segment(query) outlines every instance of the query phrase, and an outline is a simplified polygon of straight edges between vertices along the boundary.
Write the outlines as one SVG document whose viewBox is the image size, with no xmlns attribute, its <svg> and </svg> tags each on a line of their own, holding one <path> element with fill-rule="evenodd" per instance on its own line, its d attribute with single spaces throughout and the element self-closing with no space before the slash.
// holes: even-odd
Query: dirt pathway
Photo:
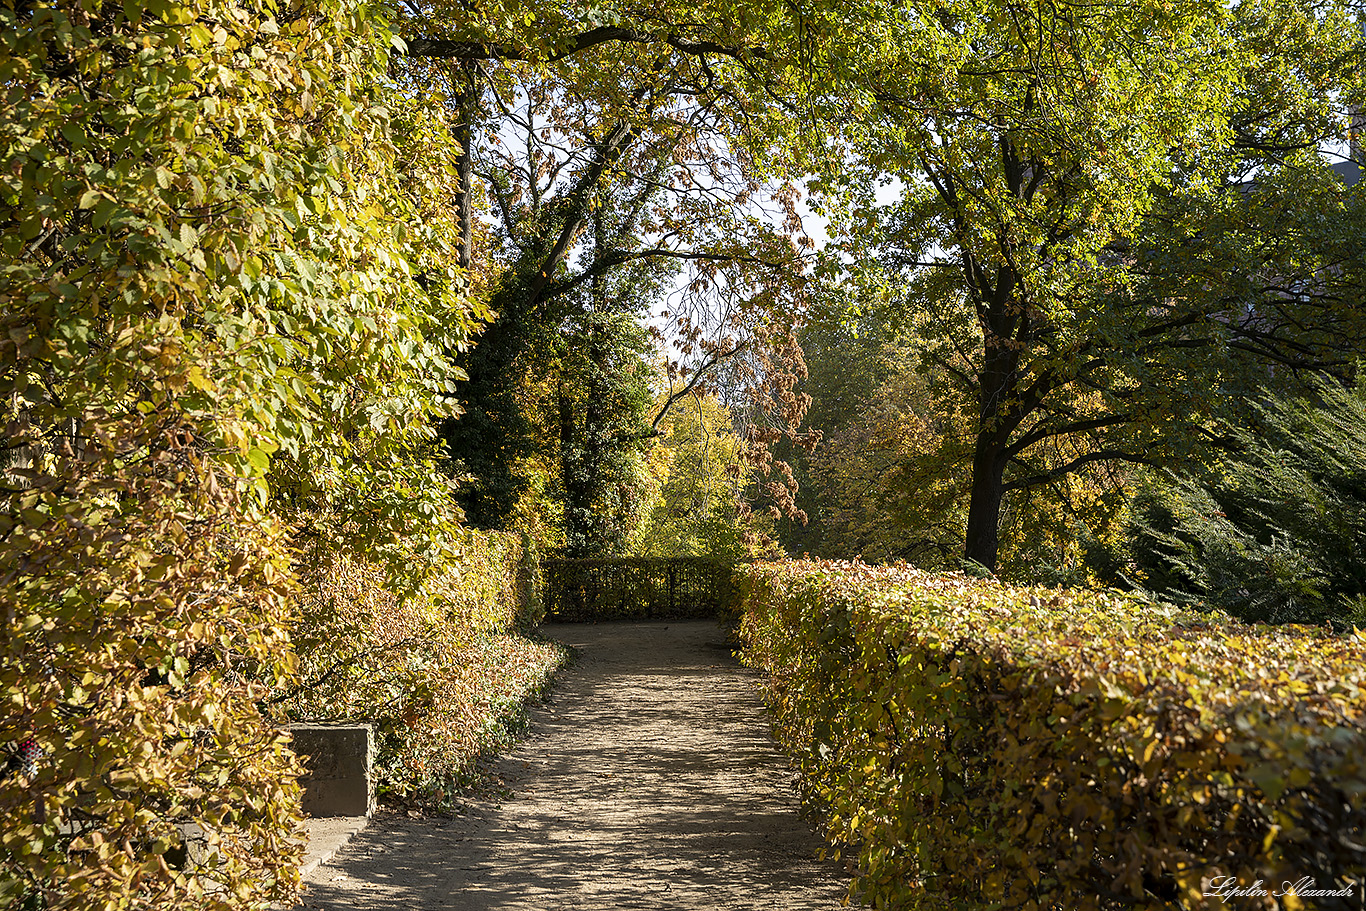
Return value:
<svg viewBox="0 0 1366 911">
<path fill-rule="evenodd" d="M 838 908 L 848 883 L 836 864 L 813 859 L 820 841 L 798 816 L 788 773 L 770 741 L 751 674 L 732 658 L 722 633 L 712 621 L 671 623 L 550 626 L 545 633 L 578 649 L 579 658 L 560 680 L 549 703 L 535 709 L 527 738 L 497 768 L 510 793 L 503 801 L 470 803 L 464 816 L 448 819 L 378 818 L 328 864 L 319 867 L 307 880 L 305 909 L 385 911 L 528 909 L 770 909 L 812 911 Z"/>
</svg>

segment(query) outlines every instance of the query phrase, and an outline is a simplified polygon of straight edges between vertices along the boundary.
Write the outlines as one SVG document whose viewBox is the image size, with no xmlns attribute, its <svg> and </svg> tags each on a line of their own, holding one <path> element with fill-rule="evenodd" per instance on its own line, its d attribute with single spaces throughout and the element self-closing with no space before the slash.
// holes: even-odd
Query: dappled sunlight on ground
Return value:
<svg viewBox="0 0 1366 911">
<path fill-rule="evenodd" d="M 814 859 L 821 842 L 797 812 L 790 776 L 767 736 L 767 725 L 751 674 L 737 664 L 715 622 L 547 626 L 546 633 L 579 649 L 579 657 L 557 686 L 550 702 L 533 711 L 529 736 L 496 768 L 509 792 L 505 800 L 469 802 L 464 815 L 451 819 L 381 818 L 309 878 L 304 908 L 409 911 L 413 909 L 595 908 L 708 909 L 834 909 L 845 893 L 847 881 L 837 864 Z"/>
</svg>

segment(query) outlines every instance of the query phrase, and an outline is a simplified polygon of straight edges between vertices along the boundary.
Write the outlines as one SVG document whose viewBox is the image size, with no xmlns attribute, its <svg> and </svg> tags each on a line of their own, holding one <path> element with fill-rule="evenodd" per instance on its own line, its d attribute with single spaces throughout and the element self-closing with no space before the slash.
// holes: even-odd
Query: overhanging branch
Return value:
<svg viewBox="0 0 1366 911">
<path fill-rule="evenodd" d="M 1003 490 L 1009 491 L 1038 486 L 1071 473 L 1090 463 L 1101 461 L 1122 461 L 1136 464 L 1153 465 L 1157 464 L 1154 460 L 1137 454 L 1118 450 L 1101 450 L 1080 456 L 1054 469 L 1010 482 L 1003 485 Z"/>
<path fill-rule="evenodd" d="M 699 367 L 694 370 L 692 378 L 683 388 L 671 394 L 662 405 L 651 424 L 651 435 L 657 435 L 660 423 L 674 404 L 693 392 L 708 370 L 723 360 L 730 358 L 748 347 L 747 343 L 742 343 L 726 351 L 716 353 Z"/>
<path fill-rule="evenodd" d="M 603 274 L 617 267 L 634 261 L 658 258 L 690 261 L 713 262 L 725 264 L 737 263 L 775 268 L 786 268 L 793 264 L 789 261 L 777 261 L 751 255 L 651 248 L 635 251 L 609 250 L 597 261 L 581 272 L 548 288 L 543 296 L 547 298 L 565 293 L 595 276 Z"/>
<path fill-rule="evenodd" d="M 407 55 L 415 57 L 473 60 L 541 60 L 555 62 L 599 45 L 611 42 L 642 44 L 662 43 L 681 53 L 695 56 L 718 55 L 740 60 L 747 58 L 770 59 L 767 50 L 759 46 L 735 47 L 712 41 L 691 41 L 674 34 L 654 35 L 618 26 L 600 26 L 555 42 L 553 53 L 542 55 L 528 48 L 513 45 L 417 37 L 406 40 Z"/>
</svg>

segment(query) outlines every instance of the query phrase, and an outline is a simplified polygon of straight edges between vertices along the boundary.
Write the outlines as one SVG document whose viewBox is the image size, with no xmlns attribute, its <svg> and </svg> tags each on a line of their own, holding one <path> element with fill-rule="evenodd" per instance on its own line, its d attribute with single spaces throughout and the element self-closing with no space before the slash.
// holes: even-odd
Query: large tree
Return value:
<svg viewBox="0 0 1366 911">
<path fill-rule="evenodd" d="M 1361 40 L 1343 5 L 1311 3 L 1041 4 L 972 0 L 958 3 L 896 5 L 871 16 L 859 54 L 841 76 L 850 88 L 832 108 L 854 163 L 823 181 L 831 200 L 850 203 L 846 227 L 855 273 L 882 284 L 892 305 L 910 315 L 927 337 L 927 357 L 972 402 L 974 421 L 965 554 L 988 568 L 997 564 L 999 522 L 1006 496 L 1102 461 L 1167 459 L 1200 440 L 1209 408 L 1276 362 L 1285 371 L 1343 364 L 1357 343 L 1362 257 L 1359 206 L 1333 183 L 1316 149 L 1343 131 L 1342 100 L 1354 91 Z M 900 200 L 880 206 L 875 190 L 890 177 L 899 181 Z"/>
<path fill-rule="evenodd" d="M 968 509 L 974 425 L 972 403 L 932 365 L 941 353 L 928 326 L 874 304 L 860 319 L 850 318 L 844 300 L 834 300 L 815 311 L 801 335 L 809 376 L 801 388 L 813 398 L 806 425 L 821 434 L 820 444 L 812 454 L 795 453 L 802 493 L 799 502 L 812 518 L 807 527 L 785 522 L 781 539 L 789 551 L 827 557 L 859 556 L 868 561 L 906 560 L 927 569 L 960 565 Z M 1002 509 L 997 571 L 1005 576 L 1078 581 L 1091 546 L 1112 533 L 1123 490 L 1123 473 L 1097 462 L 1083 470 L 1057 475 L 1047 484 L 1021 491 Z M 1031 454 L 1045 470 L 1063 464 L 1074 456 L 1056 448 Z"/>
<path fill-rule="evenodd" d="M 782 182 L 774 165 L 792 138 L 792 122 L 767 102 L 788 76 L 788 63 L 766 47 L 792 48 L 793 16 L 746 8 L 638 8 L 624 5 L 580 11 L 518 9 L 505 16 L 429 7 L 409 9 L 400 28 L 408 35 L 406 79 L 447 100 L 446 111 L 467 150 L 461 164 L 467 227 L 484 218 L 492 323 L 461 361 L 470 378 L 460 392 L 465 415 L 442 426 L 456 468 L 472 476 L 465 493 L 466 512 L 478 525 L 505 525 L 529 481 L 519 466 L 544 446 L 526 402 L 528 372 L 545 369 L 532 355 L 546 339 L 581 324 L 583 289 L 612 275 L 650 272 L 670 295 L 661 333 L 675 344 L 669 370 L 679 392 L 723 385 L 756 401 L 761 414 L 792 434 L 801 404 L 789 391 L 801 363 L 792 335 L 805 269 L 793 189 Z M 754 458 L 761 461 L 773 438 L 770 427 L 750 433 Z M 469 227 L 464 249 L 479 249 L 481 232 Z M 662 288 L 636 301 L 639 317 Z"/>
</svg>

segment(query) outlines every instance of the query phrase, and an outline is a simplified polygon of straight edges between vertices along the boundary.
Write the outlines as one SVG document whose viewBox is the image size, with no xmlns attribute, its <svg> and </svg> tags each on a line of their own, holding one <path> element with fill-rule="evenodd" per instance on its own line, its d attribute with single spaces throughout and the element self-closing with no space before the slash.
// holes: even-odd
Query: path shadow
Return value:
<svg viewBox="0 0 1366 911">
<path fill-rule="evenodd" d="M 556 627 L 551 634 L 579 649 L 580 657 L 547 703 L 533 712 L 528 737 L 496 768 L 512 795 L 505 802 L 470 804 L 467 815 L 447 820 L 390 817 L 378 819 L 336 858 L 311 875 L 303 908 L 384 911 L 453 908 L 483 911 L 517 908 L 686 909 L 830 909 L 839 907 L 848 883 L 835 864 L 815 859 L 821 842 L 797 813 L 790 776 L 768 738 L 754 678 L 731 657 L 714 622 Z"/>
</svg>

